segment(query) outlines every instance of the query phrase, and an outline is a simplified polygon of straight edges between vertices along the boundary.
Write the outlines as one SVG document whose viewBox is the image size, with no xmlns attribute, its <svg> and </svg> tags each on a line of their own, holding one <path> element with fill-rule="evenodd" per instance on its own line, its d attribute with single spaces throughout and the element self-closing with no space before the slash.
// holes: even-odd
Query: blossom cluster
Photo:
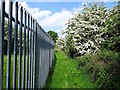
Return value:
<svg viewBox="0 0 120 90">
<path fill-rule="evenodd" d="M 62 31 L 64 32 L 63 33 L 67 36 L 65 36 L 65 40 L 66 44 L 68 42 L 72 42 L 71 44 L 77 52 L 75 53 L 82 55 L 86 54 L 87 53 L 95 53 L 98 49 L 99 51 L 99 47 L 102 41 L 104 41 L 104 37 L 101 37 L 105 34 L 104 33 L 103 29 L 105 28 L 105 24 L 106 22 L 109 18 L 110 14 L 109 10 L 105 5 L 105 3 L 89 3 L 88 6 L 85 4 L 81 14 L 80 12 L 74 15 L 73 18 L 72 18 L 68 21 L 66 25 L 66 29 Z"/>
</svg>

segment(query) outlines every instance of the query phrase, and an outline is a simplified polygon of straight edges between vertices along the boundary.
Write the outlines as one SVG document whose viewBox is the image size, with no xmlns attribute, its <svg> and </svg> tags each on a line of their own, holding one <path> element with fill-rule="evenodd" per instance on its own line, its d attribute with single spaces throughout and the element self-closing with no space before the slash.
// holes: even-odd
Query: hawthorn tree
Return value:
<svg viewBox="0 0 120 90">
<path fill-rule="evenodd" d="M 63 30 L 63 34 L 66 34 L 65 38 L 66 40 L 67 49 L 69 50 L 69 55 L 71 56 L 72 54 L 72 58 L 74 56 L 80 55 L 79 56 L 89 53 L 95 53 L 99 48 L 102 41 L 104 41 L 104 36 L 103 38 L 104 33 L 103 29 L 105 28 L 105 24 L 107 20 L 108 20 L 110 15 L 109 10 L 105 5 L 105 3 L 89 3 L 88 6 L 85 4 L 84 3 L 84 7 L 81 14 L 80 12 L 79 12 L 72 17 L 66 24 L 66 28 L 67 29 Z"/>
</svg>

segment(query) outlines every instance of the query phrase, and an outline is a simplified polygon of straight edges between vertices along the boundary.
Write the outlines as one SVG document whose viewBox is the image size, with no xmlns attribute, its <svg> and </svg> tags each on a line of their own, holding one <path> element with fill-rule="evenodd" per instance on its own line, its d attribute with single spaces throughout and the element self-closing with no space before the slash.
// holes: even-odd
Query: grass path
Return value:
<svg viewBox="0 0 120 90">
<path fill-rule="evenodd" d="M 93 83 L 92 83 L 90 78 L 89 75 L 84 74 L 84 72 L 79 69 L 77 69 L 77 62 L 74 60 L 68 58 L 63 52 L 59 51 L 60 52 L 56 52 L 56 63 L 52 69 L 51 71 L 50 69 L 50 74 L 49 76 L 45 87 L 48 88 L 94 88 L 97 86 Z"/>
</svg>

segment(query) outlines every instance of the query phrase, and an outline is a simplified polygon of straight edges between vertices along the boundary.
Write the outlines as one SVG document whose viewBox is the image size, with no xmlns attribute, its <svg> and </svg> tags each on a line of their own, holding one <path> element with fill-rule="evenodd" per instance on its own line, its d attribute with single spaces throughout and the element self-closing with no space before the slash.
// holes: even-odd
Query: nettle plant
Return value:
<svg viewBox="0 0 120 90">
<path fill-rule="evenodd" d="M 81 55 L 79 56 L 90 53 L 95 53 L 98 49 L 99 51 L 99 47 L 102 41 L 104 41 L 105 38 L 103 37 L 104 35 L 103 29 L 105 28 L 105 24 L 107 20 L 108 20 L 110 15 L 109 10 L 105 5 L 105 3 L 89 3 L 88 6 L 85 4 L 84 3 L 84 7 L 81 14 L 80 12 L 79 12 L 73 16 L 74 17 L 70 19 L 66 24 L 66 29 L 62 31 L 64 32 L 62 33 L 66 34 L 65 39 L 66 37 L 66 43 L 71 42 L 69 46 L 70 46 L 77 52 L 73 54 L 75 55 L 73 56 Z"/>
</svg>

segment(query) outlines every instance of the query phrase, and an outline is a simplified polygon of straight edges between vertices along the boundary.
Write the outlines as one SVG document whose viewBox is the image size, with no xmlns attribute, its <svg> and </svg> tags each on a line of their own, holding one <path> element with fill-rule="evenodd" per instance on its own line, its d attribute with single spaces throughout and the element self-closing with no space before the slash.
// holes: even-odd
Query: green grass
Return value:
<svg viewBox="0 0 120 90">
<path fill-rule="evenodd" d="M 3 88 L 6 88 L 6 81 L 7 67 L 7 57 L 8 56 L 4 55 L 4 59 L 3 68 Z M 14 55 L 12 55 L 11 58 L 11 70 L 10 75 L 11 73 L 10 78 L 10 87 L 13 88 L 13 67 L 14 63 L 13 65 Z M 18 77 L 19 63 L 19 54 L 17 57 L 17 72 L 16 76 L 17 74 L 16 83 L 16 87 L 18 87 Z M 21 86 L 22 84 L 22 79 L 23 73 L 22 75 L 23 71 L 23 58 L 22 56 L 21 69 Z M 27 58 L 26 61 L 25 63 L 27 63 Z M 26 66 L 26 65 L 25 64 L 25 66 Z M 26 72 L 26 71 L 25 70 L 25 72 Z M 26 73 L 25 74 L 26 76 Z"/>
<path fill-rule="evenodd" d="M 92 83 L 91 80 L 90 76 L 85 74 L 84 72 L 79 69 L 77 69 L 78 64 L 77 63 L 75 60 L 71 59 L 68 58 L 63 52 L 59 51 L 60 52 L 56 52 L 55 58 L 54 62 L 55 62 L 50 70 L 50 74 L 48 78 L 47 83 L 45 87 L 48 88 L 95 88 L 96 86 L 96 84 Z M 3 75 L 3 88 L 7 87 L 6 86 L 6 80 L 7 64 L 7 56 L 4 56 L 4 65 L 3 72 L 4 70 Z M 11 78 L 10 76 L 11 89 L 13 86 L 13 56 L 12 54 L 11 63 Z M 18 83 L 18 75 L 19 61 L 19 57 L 18 55 L 17 64 L 17 76 L 16 80 L 17 80 L 16 82 Z M 22 59 L 22 64 L 23 62 L 23 57 Z M 22 69 L 21 67 L 21 71 L 22 73 Z M 22 81 L 21 79 L 21 83 L 22 85 Z M 21 77 L 22 79 L 22 74 Z M 21 66 L 22 68 L 22 65 Z"/>
<path fill-rule="evenodd" d="M 76 61 L 72 59 L 70 59 L 61 51 L 57 52 L 56 51 L 55 58 L 55 62 L 53 66 L 50 70 L 49 76 L 45 86 L 45 88 L 96 88 L 97 86 L 96 84 L 92 83 L 92 81 L 89 75 L 85 74 L 84 72 L 79 69 L 77 69 L 77 65 L 78 65 Z"/>
</svg>

